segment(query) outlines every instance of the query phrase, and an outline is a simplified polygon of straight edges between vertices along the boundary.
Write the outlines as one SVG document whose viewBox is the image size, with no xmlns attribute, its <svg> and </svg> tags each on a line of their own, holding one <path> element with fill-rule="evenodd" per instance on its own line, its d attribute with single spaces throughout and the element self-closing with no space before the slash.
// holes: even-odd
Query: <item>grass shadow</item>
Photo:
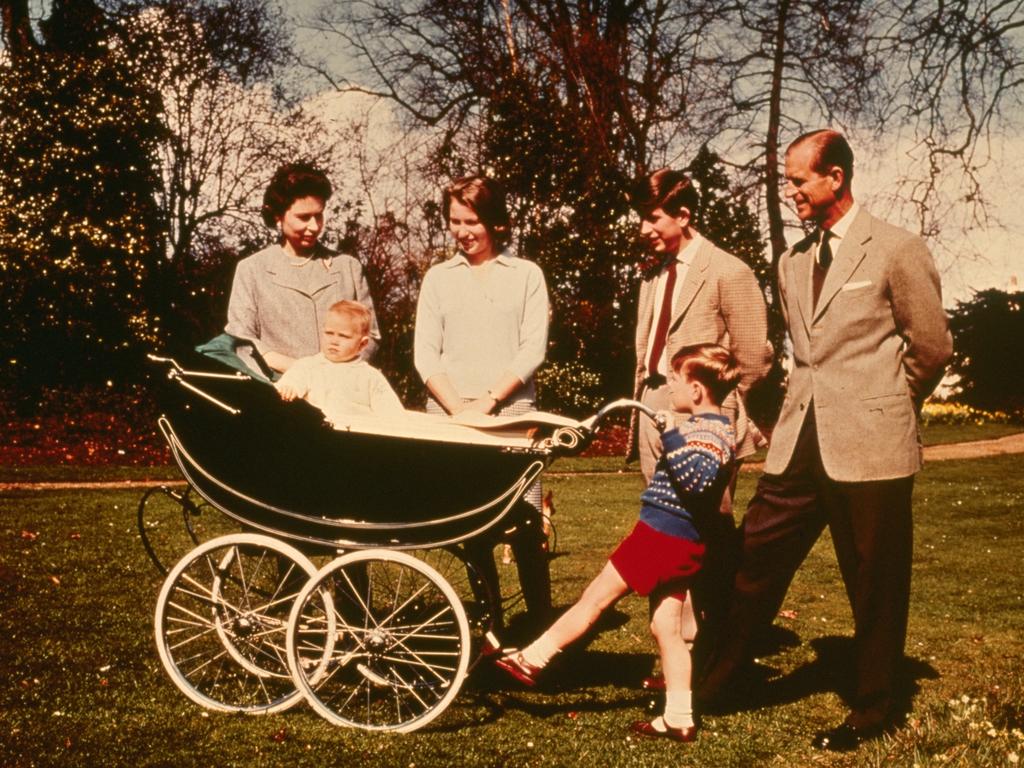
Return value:
<svg viewBox="0 0 1024 768">
<path fill-rule="evenodd" d="M 777 670 L 761 664 L 751 665 L 738 683 L 742 689 L 732 700 L 729 709 L 736 712 L 795 703 L 819 693 L 835 693 L 848 706 L 853 705 L 856 683 L 856 668 L 851 662 L 854 652 L 852 637 L 826 636 L 809 641 L 817 658 L 777 677 Z M 904 656 L 898 672 L 895 714 L 902 715 L 910 711 L 913 699 L 920 689 L 919 681 L 923 679 L 936 679 L 940 675 L 930 663 L 915 658 Z"/>
</svg>

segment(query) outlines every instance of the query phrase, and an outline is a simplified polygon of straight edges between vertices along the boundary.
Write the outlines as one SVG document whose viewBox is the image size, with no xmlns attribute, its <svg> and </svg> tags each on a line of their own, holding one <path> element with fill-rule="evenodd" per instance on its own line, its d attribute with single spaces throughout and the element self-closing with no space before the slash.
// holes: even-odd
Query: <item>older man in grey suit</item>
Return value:
<svg viewBox="0 0 1024 768">
<path fill-rule="evenodd" d="M 751 652 L 751 638 L 773 621 L 795 572 L 826 525 L 829 529 L 854 617 L 854 669 L 856 682 L 849 715 L 838 727 L 816 734 L 814 747 L 847 751 L 893 727 L 897 719 L 896 672 L 903 655 L 908 615 L 912 548 L 911 495 L 914 475 L 922 466 L 916 414 L 940 379 L 953 349 L 937 273 L 922 239 L 876 218 L 855 203 L 852 192 L 853 154 L 846 140 L 834 131 L 822 130 L 800 136 L 788 147 L 785 163 L 787 194 L 802 221 L 816 223 L 816 230 L 780 257 L 778 276 L 782 307 L 793 348 L 793 366 L 782 411 L 771 441 L 765 470 L 743 521 L 744 544 L 725 639 L 697 691 L 705 706 L 723 693 Z"/>
</svg>

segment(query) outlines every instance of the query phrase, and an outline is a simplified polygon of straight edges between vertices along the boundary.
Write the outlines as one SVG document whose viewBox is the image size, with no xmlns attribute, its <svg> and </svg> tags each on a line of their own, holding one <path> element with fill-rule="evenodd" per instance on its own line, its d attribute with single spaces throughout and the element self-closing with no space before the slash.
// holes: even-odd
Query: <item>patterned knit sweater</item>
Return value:
<svg viewBox="0 0 1024 768">
<path fill-rule="evenodd" d="M 699 416 L 691 415 L 682 425 L 662 433 L 663 455 L 659 460 L 652 480 L 641 496 L 640 520 L 660 532 L 671 536 L 697 541 L 703 540 L 700 531 L 711 513 L 717 515 L 723 491 L 730 477 L 729 467 L 734 459 L 735 433 L 728 417 L 715 414 L 704 414 Z"/>
</svg>

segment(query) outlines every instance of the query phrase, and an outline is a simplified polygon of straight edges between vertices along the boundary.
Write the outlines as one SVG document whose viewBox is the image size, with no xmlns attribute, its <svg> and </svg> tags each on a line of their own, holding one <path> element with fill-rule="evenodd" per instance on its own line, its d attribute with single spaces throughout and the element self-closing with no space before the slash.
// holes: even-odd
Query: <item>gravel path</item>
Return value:
<svg viewBox="0 0 1024 768">
<path fill-rule="evenodd" d="M 981 458 L 991 456 L 1024 453 L 1024 431 L 996 439 L 926 446 L 924 450 L 924 461 L 936 461 Z M 0 482 L 0 492 L 21 491 L 91 489 L 113 489 L 117 490 L 136 489 L 142 490 L 161 485 L 176 486 L 184 485 L 184 481 L 150 480 L 125 480 L 127 481 L 63 482 Z M 761 471 L 764 463 L 756 462 L 748 462 L 743 465 L 743 471 Z M 567 476 L 571 474 L 608 474 L 607 472 L 577 473 L 555 472 L 545 473 L 555 476 Z"/>
</svg>

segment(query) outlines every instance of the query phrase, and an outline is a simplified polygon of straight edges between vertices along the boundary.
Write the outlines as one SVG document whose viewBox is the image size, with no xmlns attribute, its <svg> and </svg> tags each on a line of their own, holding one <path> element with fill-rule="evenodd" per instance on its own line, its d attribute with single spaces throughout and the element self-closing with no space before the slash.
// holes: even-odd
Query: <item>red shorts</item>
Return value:
<svg viewBox="0 0 1024 768">
<path fill-rule="evenodd" d="M 690 579 L 701 569 L 705 548 L 704 544 L 668 535 L 656 530 L 645 523 L 638 521 L 633 530 L 619 545 L 609 559 L 619 574 L 630 588 L 639 595 L 646 596 L 656 589 L 670 585 L 673 590 L 684 592 L 688 589 Z"/>
</svg>

